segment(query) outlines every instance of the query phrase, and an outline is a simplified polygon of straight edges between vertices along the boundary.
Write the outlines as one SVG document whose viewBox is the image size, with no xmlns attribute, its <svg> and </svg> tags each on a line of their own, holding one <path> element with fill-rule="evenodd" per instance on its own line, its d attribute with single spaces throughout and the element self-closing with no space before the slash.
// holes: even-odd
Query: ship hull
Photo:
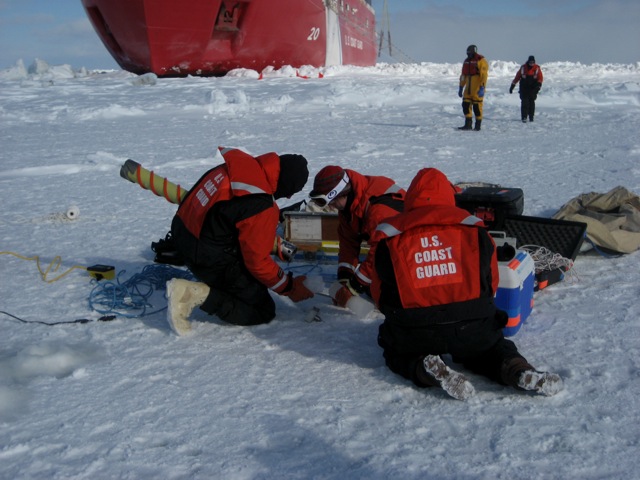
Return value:
<svg viewBox="0 0 640 480">
<path fill-rule="evenodd" d="M 109 52 L 123 69 L 138 74 L 153 72 L 159 76 L 222 75 L 233 69 L 244 68 L 260 71 L 269 66 L 277 68 L 287 65 L 298 67 L 305 65 L 319 67 L 335 65 L 371 66 L 376 62 L 375 15 L 368 1 L 361 0 L 89 0 L 81 1 L 93 26 Z"/>
</svg>

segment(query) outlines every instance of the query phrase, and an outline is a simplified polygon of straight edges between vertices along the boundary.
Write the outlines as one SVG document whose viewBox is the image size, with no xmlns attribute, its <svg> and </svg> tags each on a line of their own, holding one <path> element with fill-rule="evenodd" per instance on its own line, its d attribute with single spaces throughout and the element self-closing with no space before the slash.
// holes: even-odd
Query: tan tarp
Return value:
<svg viewBox="0 0 640 480">
<path fill-rule="evenodd" d="M 619 253 L 630 253 L 640 248 L 640 197 L 622 186 L 618 186 L 607 193 L 590 193 L 579 195 L 564 205 L 552 218 L 557 219 L 587 223 L 587 237 L 596 245 Z"/>
</svg>

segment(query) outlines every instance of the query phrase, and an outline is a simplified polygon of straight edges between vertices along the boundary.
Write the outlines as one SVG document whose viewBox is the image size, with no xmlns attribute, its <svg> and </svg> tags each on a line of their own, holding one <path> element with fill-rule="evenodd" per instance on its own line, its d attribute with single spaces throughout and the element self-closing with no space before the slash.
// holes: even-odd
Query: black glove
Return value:
<svg viewBox="0 0 640 480">
<path fill-rule="evenodd" d="M 539 82 L 535 84 L 537 85 L 536 86 L 535 88 L 537 94 L 540 90 L 542 86 L 543 85 Z"/>
<path fill-rule="evenodd" d="M 511 84 L 509 91 L 510 94 L 512 94 L 515 86 L 514 84 Z"/>
<path fill-rule="evenodd" d="M 458 92 L 458 96 L 462 98 L 463 94 L 463 91 L 464 87 L 462 86 L 460 86 Z"/>
</svg>

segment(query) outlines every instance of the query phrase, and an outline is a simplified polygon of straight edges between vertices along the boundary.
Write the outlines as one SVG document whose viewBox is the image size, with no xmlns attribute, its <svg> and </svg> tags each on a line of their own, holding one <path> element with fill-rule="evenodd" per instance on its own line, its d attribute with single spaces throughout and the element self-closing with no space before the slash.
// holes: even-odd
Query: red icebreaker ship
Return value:
<svg viewBox="0 0 640 480">
<path fill-rule="evenodd" d="M 138 74 L 153 72 L 159 76 L 220 76 L 233 69 L 244 68 L 260 71 L 269 66 L 277 68 L 287 65 L 298 67 L 305 65 L 317 67 L 341 65 L 372 66 L 376 61 L 375 15 L 370 0 L 81 0 L 93 27 L 112 56 L 123 69 Z"/>
</svg>

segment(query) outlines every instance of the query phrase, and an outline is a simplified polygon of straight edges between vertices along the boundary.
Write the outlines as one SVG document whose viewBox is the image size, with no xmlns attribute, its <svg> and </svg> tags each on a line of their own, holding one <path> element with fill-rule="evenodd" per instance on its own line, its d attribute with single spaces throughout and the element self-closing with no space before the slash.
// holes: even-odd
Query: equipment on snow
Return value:
<svg viewBox="0 0 640 480">
<path fill-rule="evenodd" d="M 470 186 L 455 195 L 456 206 L 464 209 L 484 221 L 486 225 L 492 229 L 502 229 L 504 220 L 507 216 L 518 215 L 522 214 L 524 206 L 523 190 L 519 188 L 513 188 L 474 186 Z"/>
<path fill-rule="evenodd" d="M 580 195 L 567 202 L 560 210 L 553 215 L 554 219 L 570 220 L 586 223 L 586 235 L 591 244 L 611 252 L 624 253 L 632 253 L 640 248 L 640 196 L 622 186 L 618 186 L 606 193 L 599 193 L 593 192 Z"/>
<path fill-rule="evenodd" d="M 502 229 L 509 236 L 517 239 L 517 248 L 529 251 L 534 259 L 536 281 L 534 291 L 541 290 L 564 279 L 565 274 L 570 270 L 583 242 L 587 228 L 587 224 L 582 222 L 552 219 L 519 215 L 505 217 Z"/>
<path fill-rule="evenodd" d="M 283 239 L 278 235 L 274 240 L 274 244 L 272 254 L 277 255 L 279 259 L 287 262 L 291 262 L 295 256 L 298 249 L 294 244 Z"/>
<path fill-rule="evenodd" d="M 97 264 L 86 268 L 89 274 L 89 275 L 99 281 L 104 279 L 109 280 L 113 280 L 115 277 L 115 267 L 108 265 Z"/>
<path fill-rule="evenodd" d="M 143 188 L 152 191 L 155 195 L 164 197 L 169 203 L 179 204 L 184 198 L 188 192 L 179 185 L 170 182 L 167 178 L 157 175 L 152 171 L 147 170 L 138 163 L 129 158 L 121 167 L 120 172 L 120 176 L 130 182 L 139 184 Z"/>
</svg>

